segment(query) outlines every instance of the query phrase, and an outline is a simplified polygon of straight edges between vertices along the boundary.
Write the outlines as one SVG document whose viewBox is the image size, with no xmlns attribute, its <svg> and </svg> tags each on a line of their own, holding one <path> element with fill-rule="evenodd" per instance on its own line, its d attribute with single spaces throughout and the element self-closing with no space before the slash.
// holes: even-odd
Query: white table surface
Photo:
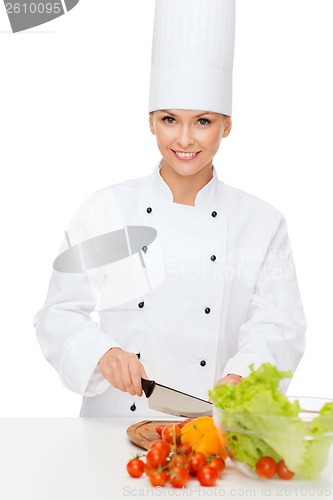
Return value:
<svg viewBox="0 0 333 500">
<path fill-rule="evenodd" d="M 192 479 L 185 490 L 180 490 L 169 487 L 163 489 L 151 487 L 146 475 L 138 479 L 129 478 L 126 469 L 127 461 L 140 450 L 128 440 L 126 428 L 139 420 L 134 418 L 97 418 L 4 418 L 0 420 L 0 500 L 116 500 L 126 498 L 236 498 L 275 499 L 288 498 L 292 499 L 305 498 L 333 498 L 333 471 L 330 479 L 324 481 L 308 482 L 269 480 L 253 480 L 242 475 L 229 463 L 215 488 L 200 487 L 198 480 Z"/>
</svg>

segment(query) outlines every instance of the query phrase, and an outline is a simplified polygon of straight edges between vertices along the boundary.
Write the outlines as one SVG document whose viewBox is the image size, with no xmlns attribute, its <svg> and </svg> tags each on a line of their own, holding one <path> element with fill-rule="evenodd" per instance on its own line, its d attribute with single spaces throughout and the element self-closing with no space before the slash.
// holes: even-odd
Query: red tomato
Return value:
<svg viewBox="0 0 333 500">
<path fill-rule="evenodd" d="M 157 434 L 161 436 L 163 428 L 163 426 L 158 426 L 156 427 L 155 428 L 155 432 L 156 430 Z"/>
<path fill-rule="evenodd" d="M 220 477 L 224 468 L 225 468 L 225 462 L 223 458 L 219 456 L 210 456 L 208 457 L 207 458 L 207 464 L 212 467 L 216 469 L 218 473 L 218 477 Z"/>
<path fill-rule="evenodd" d="M 182 488 L 186 486 L 190 478 L 190 473 L 181 467 L 179 467 L 175 466 L 177 467 L 172 467 L 170 470 L 170 482 L 172 486 L 178 488 Z"/>
<path fill-rule="evenodd" d="M 277 465 L 274 459 L 268 456 L 264 456 L 259 459 L 256 465 L 256 471 L 259 477 L 266 478 L 272 478 L 275 474 L 277 470 Z"/>
<path fill-rule="evenodd" d="M 152 468 L 156 468 L 165 464 L 169 453 L 162 449 L 156 447 L 152 447 L 148 452 L 146 456 L 146 463 L 148 468 L 150 469 Z"/>
<path fill-rule="evenodd" d="M 190 464 L 188 458 L 180 454 L 174 454 L 171 459 L 170 464 L 170 466 L 171 468 L 176 467 L 180 467 L 188 471 L 190 470 Z"/>
<path fill-rule="evenodd" d="M 157 470 L 151 470 L 149 474 L 149 479 L 152 486 L 157 487 L 164 487 L 166 483 L 167 483 L 169 478 L 167 474 L 165 472 Z"/>
<path fill-rule="evenodd" d="M 200 468 L 197 474 L 197 477 L 201 486 L 215 486 L 216 483 L 218 478 L 218 474 L 217 470 L 209 465 L 204 465 L 204 466 Z"/>
<path fill-rule="evenodd" d="M 175 446 L 171 445 L 173 451 L 178 454 L 181 454 L 185 456 L 189 456 L 192 452 L 192 447 L 187 443 L 180 443 L 182 444 L 178 444 L 174 447 Z"/>
<path fill-rule="evenodd" d="M 176 425 L 175 424 L 172 424 L 165 426 L 162 431 L 162 439 L 171 444 L 176 444 L 180 443 L 180 438 L 181 432 L 180 428 Z"/>
<path fill-rule="evenodd" d="M 194 452 L 194 454 L 190 456 L 189 462 L 190 464 L 190 473 L 192 476 L 196 476 L 200 468 L 204 466 L 207 462 L 206 458 L 204 454 L 200 452 Z"/>
<path fill-rule="evenodd" d="M 155 448 L 164 450 L 168 455 L 170 451 L 170 444 L 163 440 L 164 439 L 159 439 L 157 440 L 152 442 L 149 449 Z"/>
<path fill-rule="evenodd" d="M 145 465 L 145 464 L 142 460 L 138 458 L 135 458 L 130 460 L 127 464 L 127 470 L 130 476 L 136 478 L 141 477 L 144 471 Z"/>
<path fill-rule="evenodd" d="M 289 470 L 284 461 L 285 460 L 282 460 L 278 462 L 277 467 L 277 473 L 280 479 L 287 480 L 291 479 L 294 475 L 294 473 L 293 472 Z"/>
<path fill-rule="evenodd" d="M 153 468 L 154 467 L 149 467 L 146 462 L 144 465 L 144 471 L 146 475 L 147 473 L 148 477 L 150 472 Z"/>
</svg>

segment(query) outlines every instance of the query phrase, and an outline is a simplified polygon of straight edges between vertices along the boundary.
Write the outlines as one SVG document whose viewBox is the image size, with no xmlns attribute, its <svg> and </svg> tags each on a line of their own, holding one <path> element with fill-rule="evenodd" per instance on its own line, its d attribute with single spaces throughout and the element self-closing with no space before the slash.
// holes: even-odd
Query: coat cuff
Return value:
<svg viewBox="0 0 333 500">
<path fill-rule="evenodd" d="M 239 375 L 243 378 L 247 376 L 252 372 L 249 367 L 252 363 L 255 369 L 259 368 L 260 365 L 266 361 L 268 361 L 257 355 L 248 353 L 237 355 L 229 360 L 225 366 L 222 375 L 221 379 L 229 374 L 234 374 Z"/>
<path fill-rule="evenodd" d="M 85 397 L 91 397 L 102 394 L 103 393 L 109 388 L 111 384 L 108 382 L 102 374 L 100 370 L 99 365 L 97 365 L 93 373 L 89 382 L 83 395 Z"/>
<path fill-rule="evenodd" d="M 255 370 L 259 368 L 262 363 L 269 362 L 272 364 L 276 365 L 273 359 L 268 360 L 261 357 L 257 355 L 249 353 L 243 353 L 235 356 L 228 361 L 225 367 L 221 378 L 222 378 L 229 374 L 234 374 L 239 375 L 244 378 L 248 376 L 251 372 L 249 365 L 253 364 Z M 288 378 L 281 380 L 279 388 L 285 394 L 287 390 L 291 381 L 292 380 Z"/>
<path fill-rule="evenodd" d="M 82 395 L 86 393 L 89 384 L 100 359 L 107 351 L 113 347 L 122 347 L 109 336 L 103 332 L 98 331 L 94 328 L 80 331 L 72 340 L 61 360 L 59 368 L 59 375 L 63 384 L 71 390 Z M 94 386 L 98 386 L 100 391 L 101 377 Z M 103 382 L 104 391 L 107 387 L 106 384 Z M 92 394 L 89 390 L 89 396 L 96 395 L 96 393 Z"/>
</svg>

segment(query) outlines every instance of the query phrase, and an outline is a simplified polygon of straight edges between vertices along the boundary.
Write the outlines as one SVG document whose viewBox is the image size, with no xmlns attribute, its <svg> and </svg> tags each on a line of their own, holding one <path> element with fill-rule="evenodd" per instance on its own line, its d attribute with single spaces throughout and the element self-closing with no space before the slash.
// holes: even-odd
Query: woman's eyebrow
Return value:
<svg viewBox="0 0 333 500">
<path fill-rule="evenodd" d="M 213 113 L 208 111 L 204 111 L 198 115 L 197 115 L 193 118 L 198 118 L 205 115 L 209 114 L 213 114 Z M 159 111 L 164 112 L 173 117 L 177 117 L 177 115 L 173 113 L 166 109 L 163 109 Z"/>
</svg>

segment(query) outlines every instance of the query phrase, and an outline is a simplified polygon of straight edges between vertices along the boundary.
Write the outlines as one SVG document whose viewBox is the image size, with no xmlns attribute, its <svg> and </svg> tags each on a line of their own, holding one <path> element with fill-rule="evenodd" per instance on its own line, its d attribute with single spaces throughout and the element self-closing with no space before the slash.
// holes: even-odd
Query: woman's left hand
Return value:
<svg viewBox="0 0 333 500">
<path fill-rule="evenodd" d="M 242 377 L 236 374 L 229 374 L 227 375 L 216 382 L 216 385 L 229 384 L 237 385 L 242 381 Z"/>
</svg>

